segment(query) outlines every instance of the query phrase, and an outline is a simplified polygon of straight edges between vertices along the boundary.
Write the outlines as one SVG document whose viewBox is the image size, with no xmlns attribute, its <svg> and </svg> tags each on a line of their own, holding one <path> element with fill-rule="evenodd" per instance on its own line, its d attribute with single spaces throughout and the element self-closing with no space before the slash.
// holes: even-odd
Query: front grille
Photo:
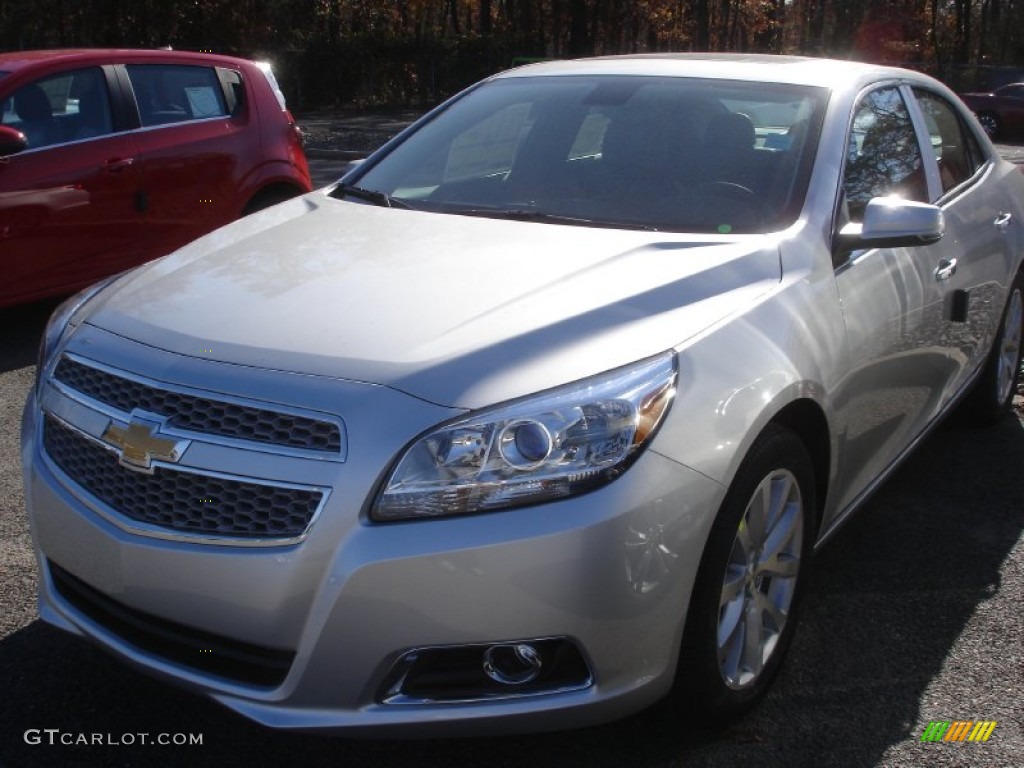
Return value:
<svg viewBox="0 0 1024 768">
<path fill-rule="evenodd" d="M 127 414 L 136 408 L 165 417 L 168 425 L 197 432 L 291 448 L 338 453 L 341 449 L 341 433 L 337 424 L 326 421 L 172 391 L 107 372 L 65 356 L 61 359 L 54 372 L 54 377 L 66 386 Z"/>
<path fill-rule="evenodd" d="M 152 474 L 144 474 L 126 469 L 119 464 L 117 454 L 47 414 L 44 424 L 44 446 L 49 456 L 72 480 L 94 496 L 128 518 L 184 534 L 219 535 L 246 538 L 295 538 L 306 531 L 322 500 L 321 491 L 280 487 L 228 479 L 156 466 Z"/>
<path fill-rule="evenodd" d="M 156 617 L 121 604 L 82 581 L 51 561 L 47 562 L 54 586 L 60 596 L 87 617 L 141 651 L 239 683 L 263 686 L 276 686 L 283 682 L 294 659 L 294 652 L 249 644 Z"/>
</svg>

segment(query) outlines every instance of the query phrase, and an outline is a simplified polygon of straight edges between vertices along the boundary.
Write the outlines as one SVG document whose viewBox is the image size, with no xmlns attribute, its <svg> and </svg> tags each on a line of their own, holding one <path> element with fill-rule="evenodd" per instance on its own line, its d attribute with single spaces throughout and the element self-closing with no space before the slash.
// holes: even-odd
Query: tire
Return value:
<svg viewBox="0 0 1024 768">
<path fill-rule="evenodd" d="M 963 411 L 971 423 L 981 426 L 987 426 L 993 424 L 1009 412 L 1020 374 L 1022 347 L 1024 336 L 1024 277 L 1018 274 L 1011 286 L 998 331 L 983 371 L 964 403 Z"/>
<path fill-rule="evenodd" d="M 705 547 L 687 617 L 676 683 L 676 696 L 688 715 L 723 726 L 748 711 L 767 692 L 780 668 L 795 629 L 807 562 L 812 549 L 816 506 L 812 462 L 802 441 L 789 430 L 772 424 L 756 440 L 740 468 L 724 500 Z M 763 537 L 753 532 L 760 529 L 762 501 L 767 502 L 769 524 Z M 772 555 L 763 551 L 766 542 L 771 542 Z"/>
<path fill-rule="evenodd" d="M 981 112 L 976 115 L 978 120 L 986 134 L 992 139 L 998 136 L 1001 127 L 999 118 L 995 113 L 989 112 Z"/>
<path fill-rule="evenodd" d="M 298 195 L 300 191 L 278 187 L 264 190 L 256 194 L 246 205 L 240 217 L 244 217 L 278 204 Z"/>
</svg>

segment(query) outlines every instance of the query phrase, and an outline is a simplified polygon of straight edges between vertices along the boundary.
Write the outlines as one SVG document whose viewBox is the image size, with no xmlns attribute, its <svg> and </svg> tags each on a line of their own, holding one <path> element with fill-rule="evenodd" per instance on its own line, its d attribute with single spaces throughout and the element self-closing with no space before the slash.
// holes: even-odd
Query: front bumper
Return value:
<svg viewBox="0 0 1024 768">
<path fill-rule="evenodd" d="M 378 479 L 400 442 L 361 463 L 354 447 L 347 463 L 316 465 L 314 477 L 300 478 L 331 489 L 319 519 L 302 541 L 282 546 L 240 547 L 155 537 L 126 528 L 55 465 L 42 447 L 41 408 L 33 396 L 26 406 L 22 428 L 22 455 L 29 515 L 40 571 L 40 615 L 50 623 L 90 639 L 146 671 L 199 690 L 248 717 L 275 728 L 340 729 L 349 734 L 453 734 L 570 728 L 623 716 L 656 700 L 670 688 L 690 593 L 706 537 L 723 492 L 718 484 L 650 450 L 613 484 L 586 495 L 534 507 L 462 518 L 370 525 L 363 514 Z M 590 684 L 578 690 L 518 694 L 512 685 L 507 696 L 383 704 L 389 670 L 409 649 L 500 643 L 551 637 L 566 638 L 580 650 L 590 670 Z M 128 611 L 141 613 L 200 637 L 286 654 L 281 679 L 272 683 L 239 679 L 207 659 L 190 662 L 186 653 L 163 653 L 135 640 L 125 629 L 81 610 L 58 585 L 52 564 Z M 353 447 L 381 410 L 344 414 Z M 277 472 L 288 474 L 302 465 L 285 461 Z M 405 398 L 388 390 L 379 396 Z M 266 456 L 254 465 L 265 469 Z"/>
</svg>

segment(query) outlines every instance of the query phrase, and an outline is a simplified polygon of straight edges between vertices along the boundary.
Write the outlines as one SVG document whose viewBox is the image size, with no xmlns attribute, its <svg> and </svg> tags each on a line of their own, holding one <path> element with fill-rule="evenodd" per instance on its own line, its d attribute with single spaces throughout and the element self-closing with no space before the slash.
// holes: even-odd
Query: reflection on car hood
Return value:
<svg viewBox="0 0 1024 768">
<path fill-rule="evenodd" d="M 336 200 L 317 192 L 228 226 L 135 273 L 93 304 L 88 323 L 178 354 L 383 384 L 444 405 L 476 407 L 575 380 L 664 351 L 744 306 L 779 283 L 779 251 L 771 238 L 682 235 L 528 223 L 380 208 Z"/>
</svg>

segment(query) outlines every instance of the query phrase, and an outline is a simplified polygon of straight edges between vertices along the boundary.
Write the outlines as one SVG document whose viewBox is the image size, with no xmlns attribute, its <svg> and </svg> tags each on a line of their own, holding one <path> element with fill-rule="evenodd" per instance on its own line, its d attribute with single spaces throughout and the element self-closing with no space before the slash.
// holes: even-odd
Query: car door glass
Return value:
<svg viewBox="0 0 1024 768">
<path fill-rule="evenodd" d="M 228 110 L 220 80 L 213 68 L 200 66 L 166 65 L 130 65 L 126 68 L 135 94 L 142 126 L 149 127 L 180 122 L 228 116 Z"/>
<path fill-rule="evenodd" d="M 66 72 L 38 80 L 21 87 L 5 103 L 2 110 L 2 122 L 22 132 L 28 141 L 28 150 L 108 135 L 114 131 L 108 88 L 103 70 L 95 67 Z"/>
<path fill-rule="evenodd" d="M 971 178 L 982 167 L 985 158 L 973 134 L 965 129 L 953 106 L 942 97 L 928 91 L 915 89 L 914 92 L 928 127 L 930 143 L 939 167 L 943 195 Z"/>
<path fill-rule="evenodd" d="M 851 221 L 860 221 L 867 202 L 874 197 L 895 195 L 905 199 L 927 202 L 927 187 L 920 149 L 910 116 L 899 90 L 895 87 L 886 87 L 868 93 L 859 102 L 854 114 L 847 152 L 844 180 L 844 191 Z"/>
</svg>

